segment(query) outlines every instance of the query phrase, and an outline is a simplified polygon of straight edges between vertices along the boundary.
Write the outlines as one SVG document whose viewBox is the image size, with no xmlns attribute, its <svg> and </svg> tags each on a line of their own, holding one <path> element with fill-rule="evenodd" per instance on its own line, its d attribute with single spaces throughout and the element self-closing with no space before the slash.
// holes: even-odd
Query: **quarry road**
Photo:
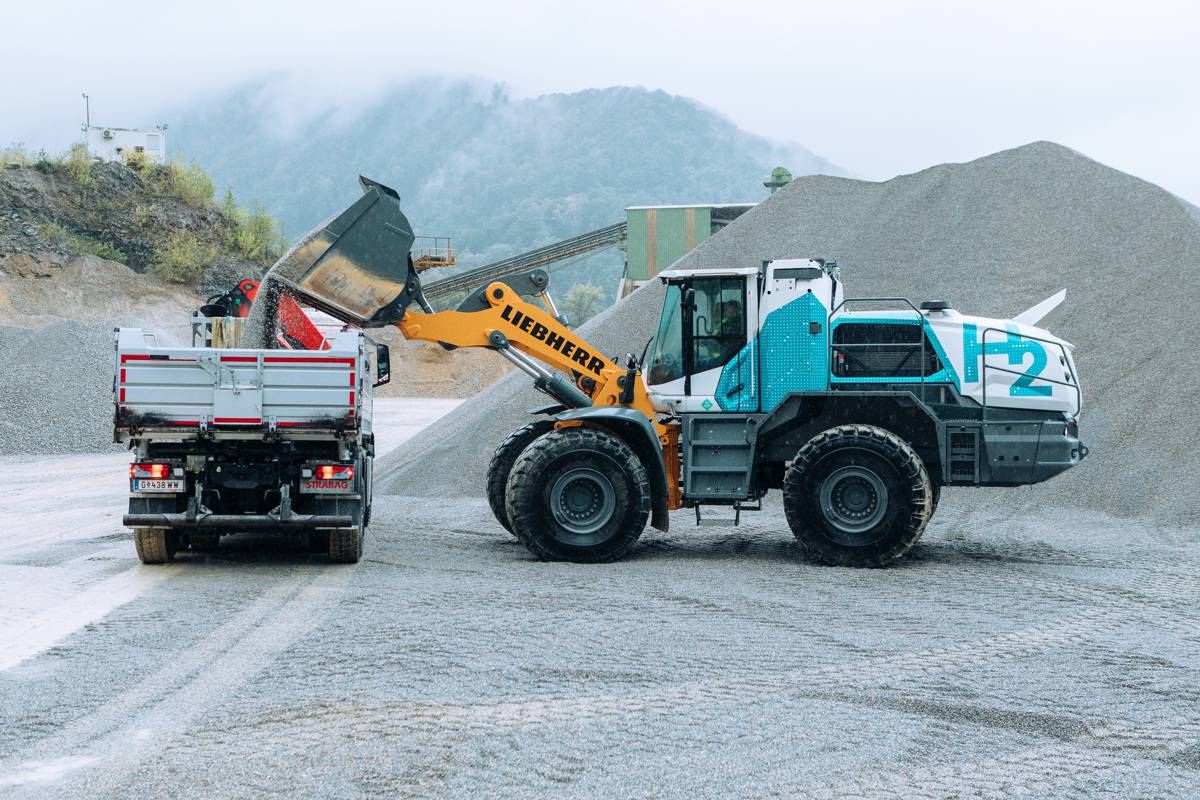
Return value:
<svg viewBox="0 0 1200 800">
<path fill-rule="evenodd" d="M 42 651 L 78 629 L 102 619 L 110 612 L 179 572 L 176 565 L 154 570 L 140 566 L 133 555 L 129 533 L 120 523 L 127 504 L 129 453 L 120 451 L 100 454 L 0 458 L 0 607 L 0 671 Z M 377 398 L 374 407 L 378 454 L 384 455 L 462 402 L 455 399 Z"/>
<path fill-rule="evenodd" d="M 493 521 L 484 499 L 379 497 L 364 562 L 345 567 L 268 543 L 237 542 L 164 568 L 137 567 L 125 533 L 65 535 L 4 556 L 4 595 L 21 586 L 43 599 L 30 611 L 54 630 L 23 646 L 32 651 L 0 670 L 0 796 L 9 797 L 797 797 L 940 798 L 979 797 L 1194 797 L 1200 771 L 1200 533 L 1076 513 L 1036 519 L 973 509 L 978 493 L 949 491 L 914 557 L 886 571 L 824 568 L 801 561 L 776 505 L 743 517 L 741 528 L 693 528 L 687 514 L 675 514 L 671 533 L 648 532 L 633 558 L 602 567 L 537 563 Z"/>
</svg>

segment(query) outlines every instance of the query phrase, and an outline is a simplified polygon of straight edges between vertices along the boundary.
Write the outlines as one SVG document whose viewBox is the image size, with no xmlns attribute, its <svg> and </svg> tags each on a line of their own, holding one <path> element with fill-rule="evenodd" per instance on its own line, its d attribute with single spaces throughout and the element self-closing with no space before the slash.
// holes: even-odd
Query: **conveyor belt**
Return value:
<svg viewBox="0 0 1200 800">
<path fill-rule="evenodd" d="M 431 302 L 437 298 L 459 291 L 466 291 L 499 277 L 537 267 L 590 252 L 618 245 L 626 239 L 627 222 L 620 222 L 479 267 L 441 280 L 428 283 L 423 288 L 424 294 Z"/>
</svg>

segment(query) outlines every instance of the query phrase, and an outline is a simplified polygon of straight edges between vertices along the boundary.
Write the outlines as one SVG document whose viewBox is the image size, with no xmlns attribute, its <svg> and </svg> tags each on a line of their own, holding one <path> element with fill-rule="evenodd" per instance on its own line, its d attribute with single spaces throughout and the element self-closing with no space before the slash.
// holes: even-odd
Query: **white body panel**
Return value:
<svg viewBox="0 0 1200 800">
<path fill-rule="evenodd" d="M 657 410 L 674 413 L 728 410 L 728 398 L 748 382 L 746 392 L 752 399 L 750 410 L 769 412 L 788 391 L 825 391 L 833 384 L 842 389 L 879 383 L 920 383 L 921 377 L 836 377 L 828 368 L 829 336 L 841 324 L 905 322 L 915 326 L 920 318 L 941 364 L 941 371 L 924 381 L 956 384 L 961 394 L 989 407 L 1039 410 L 1079 415 L 1082 399 L 1069 343 L 1030 323 L 964 315 L 952 310 L 920 311 L 903 300 L 867 300 L 845 304 L 842 285 L 820 263 L 800 258 L 768 262 L 763 271 L 743 268 L 724 270 L 672 271 L 661 274 L 664 279 L 738 277 L 746 282 L 747 339 L 754 345 L 736 357 L 742 359 L 737 378 L 719 387 L 725 368 L 708 369 L 691 375 L 689 389 L 684 377 L 651 385 L 649 372 L 645 382 Z M 1039 320 L 1062 302 L 1066 294 L 1060 293 L 1020 315 L 1021 320 Z M 882 305 L 891 310 L 859 310 Z"/>
<path fill-rule="evenodd" d="M 321 351 L 265 350 L 159 347 L 139 329 L 119 329 L 115 358 L 118 432 L 129 427 L 175 431 L 205 428 L 218 431 L 257 427 L 306 430 L 358 429 L 369 416 L 371 383 L 362 334 L 355 332 L 341 333 L 332 340 L 332 349 Z"/>
</svg>

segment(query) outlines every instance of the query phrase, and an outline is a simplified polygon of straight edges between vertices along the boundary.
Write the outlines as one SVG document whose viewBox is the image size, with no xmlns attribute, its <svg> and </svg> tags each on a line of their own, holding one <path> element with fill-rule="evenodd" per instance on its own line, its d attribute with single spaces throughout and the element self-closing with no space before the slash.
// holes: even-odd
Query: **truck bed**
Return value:
<svg viewBox="0 0 1200 800">
<path fill-rule="evenodd" d="M 185 433 L 204 430 L 211 431 L 285 430 L 342 432 L 357 429 L 362 423 L 364 382 L 369 367 L 361 333 L 345 332 L 333 337 L 331 349 L 321 351 L 226 349 L 157 346 L 152 335 L 135 328 L 122 328 L 117 330 L 114 369 L 115 440 L 150 431 Z"/>
</svg>

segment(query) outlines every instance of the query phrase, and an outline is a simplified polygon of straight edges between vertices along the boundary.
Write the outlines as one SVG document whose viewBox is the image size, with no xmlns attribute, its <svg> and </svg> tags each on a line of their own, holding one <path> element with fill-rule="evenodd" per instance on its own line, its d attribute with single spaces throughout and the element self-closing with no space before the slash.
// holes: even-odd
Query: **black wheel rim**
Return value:
<svg viewBox="0 0 1200 800">
<path fill-rule="evenodd" d="M 886 513 L 888 493 L 882 478 L 872 470 L 859 465 L 847 465 L 834 470 L 822 482 L 819 493 L 820 509 L 827 523 L 838 533 L 845 544 L 858 545 L 866 543 L 867 536 L 883 519 Z"/>
<path fill-rule="evenodd" d="M 554 483 L 549 494 L 550 510 L 557 524 L 569 533 L 578 536 L 586 536 L 596 533 L 610 521 L 615 511 L 616 497 L 612 484 L 604 474 L 590 467 L 577 467 L 562 474 Z"/>
</svg>

